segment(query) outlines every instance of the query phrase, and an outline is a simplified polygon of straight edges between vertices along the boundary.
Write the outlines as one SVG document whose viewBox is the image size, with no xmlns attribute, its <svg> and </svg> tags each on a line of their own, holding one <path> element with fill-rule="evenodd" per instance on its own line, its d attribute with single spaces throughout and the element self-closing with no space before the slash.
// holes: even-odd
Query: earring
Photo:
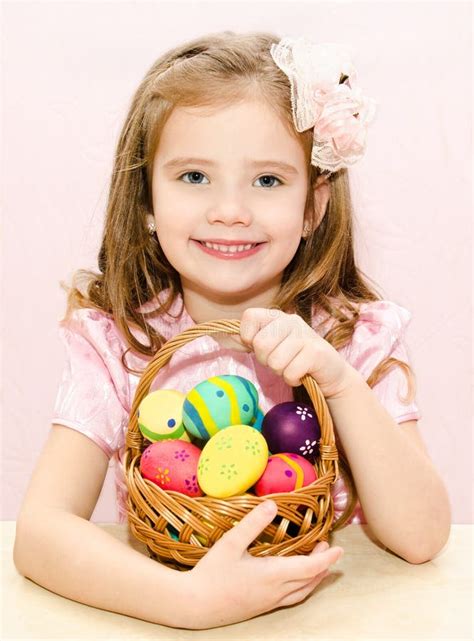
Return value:
<svg viewBox="0 0 474 641">
<path fill-rule="evenodd" d="M 150 221 L 147 226 L 149 234 L 152 235 L 156 232 L 156 227 L 154 222 L 152 221 Z"/>
<path fill-rule="evenodd" d="M 304 240 L 306 240 L 307 234 L 308 236 L 311 230 L 311 226 L 305 225 L 303 229 L 302 238 Z"/>
</svg>

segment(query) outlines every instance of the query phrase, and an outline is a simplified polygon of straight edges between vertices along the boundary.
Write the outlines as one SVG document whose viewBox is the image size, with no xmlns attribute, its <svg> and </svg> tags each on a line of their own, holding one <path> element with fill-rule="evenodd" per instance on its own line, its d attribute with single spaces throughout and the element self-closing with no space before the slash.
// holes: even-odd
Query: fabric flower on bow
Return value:
<svg viewBox="0 0 474 641">
<path fill-rule="evenodd" d="M 374 118 L 377 103 L 371 98 L 364 96 L 357 84 L 357 74 L 352 62 L 352 51 L 348 46 L 332 43 L 316 44 L 303 37 L 296 39 L 285 37 L 277 44 L 271 44 L 270 52 L 275 63 L 289 77 L 291 88 L 291 100 L 296 131 L 301 132 L 314 127 L 311 164 L 325 170 L 333 172 L 353 164 L 365 153 L 367 126 Z"/>
</svg>

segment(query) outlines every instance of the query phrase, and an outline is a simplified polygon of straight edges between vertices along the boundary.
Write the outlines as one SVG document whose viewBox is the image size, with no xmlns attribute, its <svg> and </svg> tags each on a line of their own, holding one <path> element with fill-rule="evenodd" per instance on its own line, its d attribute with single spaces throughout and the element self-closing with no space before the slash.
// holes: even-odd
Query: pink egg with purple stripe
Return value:
<svg viewBox="0 0 474 641">
<path fill-rule="evenodd" d="M 279 453 L 269 457 L 265 471 L 257 482 L 254 487 L 255 495 L 260 496 L 274 493 L 285 492 L 290 492 L 310 484 L 317 479 L 317 474 L 313 465 L 307 460 L 298 454 L 288 453 Z"/>
<path fill-rule="evenodd" d="M 143 478 L 148 479 L 163 489 L 176 491 L 194 497 L 204 495 L 197 482 L 197 468 L 201 451 L 198 447 L 191 443 L 177 439 L 154 442 L 143 451 L 140 461 L 140 471 Z"/>
</svg>

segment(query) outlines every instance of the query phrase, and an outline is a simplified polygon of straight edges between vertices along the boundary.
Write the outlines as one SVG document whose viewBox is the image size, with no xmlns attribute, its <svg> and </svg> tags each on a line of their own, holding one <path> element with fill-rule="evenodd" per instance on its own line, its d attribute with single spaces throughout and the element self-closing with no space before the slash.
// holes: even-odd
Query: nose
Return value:
<svg viewBox="0 0 474 641">
<path fill-rule="evenodd" d="M 233 188 L 229 188 L 218 194 L 207 212 L 207 219 L 210 225 L 220 223 L 227 225 L 237 225 L 247 226 L 251 224 L 253 216 L 251 211 L 245 202 L 244 196 L 239 189 Z"/>
</svg>

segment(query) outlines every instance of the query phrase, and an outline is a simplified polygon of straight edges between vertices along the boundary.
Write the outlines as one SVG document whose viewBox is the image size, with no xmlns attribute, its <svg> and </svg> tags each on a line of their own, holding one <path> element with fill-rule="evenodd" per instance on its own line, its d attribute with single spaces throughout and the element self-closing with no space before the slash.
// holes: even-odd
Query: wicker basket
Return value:
<svg viewBox="0 0 474 641">
<path fill-rule="evenodd" d="M 133 535 L 146 545 L 150 557 L 178 570 L 190 570 L 219 538 L 254 507 L 269 497 L 278 505 L 278 511 L 274 520 L 248 548 L 249 553 L 255 556 L 308 554 L 319 540 L 327 540 L 330 532 L 343 526 L 352 513 L 357 499 L 355 494 L 343 514 L 334 522 L 334 508 L 330 488 L 341 472 L 347 472 L 338 455 L 331 416 L 323 395 L 313 378 L 307 374 L 301 380 L 310 397 L 321 425 L 320 455 L 315 463 L 318 479 L 311 484 L 289 493 L 278 493 L 261 497 L 248 493 L 220 500 L 209 496 L 191 497 L 175 491 L 166 491 L 142 477 L 139 468 L 141 454 L 149 444 L 138 428 L 137 410 L 143 398 L 149 393 L 151 384 L 161 368 L 167 364 L 176 350 L 193 340 L 207 334 L 240 334 L 240 320 L 219 320 L 199 324 L 178 334 L 163 345 L 148 364 L 139 382 L 132 405 L 126 441 L 123 466 L 128 492 L 127 505 L 128 521 Z M 179 534 L 179 541 L 171 537 L 169 525 Z M 344 473 L 345 480 L 354 488 L 351 477 Z"/>
</svg>

